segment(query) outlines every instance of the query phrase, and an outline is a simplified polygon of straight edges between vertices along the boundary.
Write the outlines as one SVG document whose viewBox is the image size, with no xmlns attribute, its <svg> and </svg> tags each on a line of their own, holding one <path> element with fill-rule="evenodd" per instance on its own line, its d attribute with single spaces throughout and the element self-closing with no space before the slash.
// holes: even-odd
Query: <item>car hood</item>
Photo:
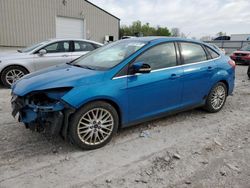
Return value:
<svg viewBox="0 0 250 188">
<path fill-rule="evenodd" d="M 0 54 L 0 61 L 9 60 L 13 60 L 22 58 L 22 59 L 26 58 L 30 58 L 28 53 L 10 53 L 6 54 Z"/>
<path fill-rule="evenodd" d="M 70 65 L 64 64 L 63 65 L 55 66 L 32 73 L 25 76 L 14 84 L 12 87 L 12 92 L 17 95 L 22 96 L 23 96 L 33 91 L 36 91 L 56 88 L 69 87 L 73 87 L 85 85 L 93 83 L 95 83 L 102 80 L 103 78 L 104 72 L 102 71 L 96 71 Z"/>
</svg>

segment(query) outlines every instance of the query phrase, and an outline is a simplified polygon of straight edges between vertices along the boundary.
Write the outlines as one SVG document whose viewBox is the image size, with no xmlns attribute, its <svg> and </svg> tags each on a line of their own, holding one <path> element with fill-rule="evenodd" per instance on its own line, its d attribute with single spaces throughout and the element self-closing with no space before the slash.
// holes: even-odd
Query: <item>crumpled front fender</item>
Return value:
<svg viewBox="0 0 250 188">
<path fill-rule="evenodd" d="M 22 111 L 20 122 L 21 121 L 25 123 L 30 123 L 41 116 L 45 115 L 47 115 L 43 113 L 55 112 L 60 111 L 64 109 L 64 105 L 60 102 L 57 102 L 57 103 L 46 106 L 40 106 L 28 104 Z"/>
</svg>

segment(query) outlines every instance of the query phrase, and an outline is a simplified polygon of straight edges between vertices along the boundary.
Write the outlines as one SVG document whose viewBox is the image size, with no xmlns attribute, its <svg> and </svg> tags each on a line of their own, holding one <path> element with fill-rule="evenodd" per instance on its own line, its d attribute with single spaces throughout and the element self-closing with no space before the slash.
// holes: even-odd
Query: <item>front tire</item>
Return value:
<svg viewBox="0 0 250 188">
<path fill-rule="evenodd" d="M 29 73 L 25 68 L 18 66 L 10 66 L 6 68 L 2 71 L 1 77 L 1 81 L 4 85 L 6 87 L 10 88 L 12 84 L 25 75 Z"/>
<path fill-rule="evenodd" d="M 206 102 L 205 109 L 209 112 L 214 113 L 220 111 L 223 107 L 226 101 L 227 95 L 227 88 L 225 84 L 221 82 L 219 82 L 213 87 L 208 96 Z"/>
<path fill-rule="evenodd" d="M 70 121 L 69 136 L 71 141 L 78 146 L 83 149 L 90 150 L 99 148 L 105 145 L 111 140 L 112 136 L 116 133 L 118 129 L 119 119 L 117 112 L 113 106 L 106 102 L 98 101 L 97 102 L 93 102 L 86 105 L 76 112 L 72 117 Z"/>
</svg>

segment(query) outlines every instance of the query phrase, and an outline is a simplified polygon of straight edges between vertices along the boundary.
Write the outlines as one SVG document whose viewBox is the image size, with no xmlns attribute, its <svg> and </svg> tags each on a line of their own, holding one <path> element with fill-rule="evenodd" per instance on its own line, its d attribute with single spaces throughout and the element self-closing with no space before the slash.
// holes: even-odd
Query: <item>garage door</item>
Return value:
<svg viewBox="0 0 250 188">
<path fill-rule="evenodd" d="M 80 19 L 69 18 L 63 17 L 57 17 L 56 20 L 56 37 L 59 38 L 84 38 L 84 21 Z"/>
</svg>

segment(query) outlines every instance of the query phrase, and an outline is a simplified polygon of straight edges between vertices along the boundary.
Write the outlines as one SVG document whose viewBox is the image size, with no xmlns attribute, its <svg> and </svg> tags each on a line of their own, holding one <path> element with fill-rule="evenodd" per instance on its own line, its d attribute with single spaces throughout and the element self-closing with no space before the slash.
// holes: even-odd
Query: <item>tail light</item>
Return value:
<svg viewBox="0 0 250 188">
<path fill-rule="evenodd" d="M 228 63 L 229 64 L 234 68 L 236 67 L 236 65 L 235 61 L 231 60 L 229 60 Z"/>
</svg>

